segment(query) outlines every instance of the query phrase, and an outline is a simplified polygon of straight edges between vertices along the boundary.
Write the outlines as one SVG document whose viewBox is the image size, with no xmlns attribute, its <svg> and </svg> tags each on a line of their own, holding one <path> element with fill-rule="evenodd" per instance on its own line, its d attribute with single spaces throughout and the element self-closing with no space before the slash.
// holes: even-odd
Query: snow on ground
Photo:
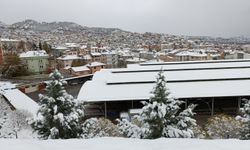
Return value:
<svg viewBox="0 0 250 150">
<path fill-rule="evenodd" d="M 122 138 L 110 138 L 105 138 L 83 139 L 58 140 L 27 140 L 5 139 L 0 139 L 0 148 L 7 150 L 54 150 L 94 150 L 250 150 L 250 140 L 238 140 L 234 139 L 222 140 L 208 140 L 186 139 L 168 139 L 164 138 L 153 140 L 128 139 Z"/>
</svg>

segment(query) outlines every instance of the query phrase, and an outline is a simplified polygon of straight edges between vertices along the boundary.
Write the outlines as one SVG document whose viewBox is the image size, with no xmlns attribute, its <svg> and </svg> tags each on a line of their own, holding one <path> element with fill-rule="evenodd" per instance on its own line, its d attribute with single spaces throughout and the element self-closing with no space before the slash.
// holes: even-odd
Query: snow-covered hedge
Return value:
<svg viewBox="0 0 250 150">
<path fill-rule="evenodd" d="M 242 124 L 234 118 L 228 115 L 222 114 L 217 115 L 213 116 L 208 119 L 208 123 L 206 125 L 207 134 L 208 134 L 210 138 L 214 139 L 218 139 L 235 138 L 239 138 L 239 132 L 242 126 Z"/>
<path fill-rule="evenodd" d="M 83 132 L 81 136 L 84 138 L 88 138 L 103 137 L 117 137 L 121 136 L 120 131 L 119 133 L 118 127 L 109 120 L 104 118 L 92 118 L 85 120 L 85 121 L 82 125 L 82 130 Z"/>
<path fill-rule="evenodd" d="M 243 100 L 244 102 L 244 106 L 240 109 L 241 115 L 242 116 L 237 116 L 236 119 L 242 122 L 242 127 L 240 131 L 240 139 L 246 140 L 250 140 L 250 100 L 245 99 Z"/>
</svg>

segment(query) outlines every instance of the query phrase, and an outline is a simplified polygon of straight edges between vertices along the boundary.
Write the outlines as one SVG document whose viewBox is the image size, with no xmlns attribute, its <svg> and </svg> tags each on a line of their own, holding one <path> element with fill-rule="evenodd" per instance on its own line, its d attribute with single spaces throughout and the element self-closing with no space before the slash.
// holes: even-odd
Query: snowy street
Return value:
<svg viewBox="0 0 250 150">
<path fill-rule="evenodd" d="M 105 149 L 112 150 L 167 150 L 165 149 L 174 150 L 237 150 L 249 150 L 250 146 L 250 140 L 238 140 L 234 139 L 230 140 L 209 140 L 187 139 L 170 139 L 164 138 L 153 140 L 128 139 L 122 138 L 96 138 L 94 139 L 81 139 L 59 140 L 26 140 L 4 139 L 0 139 L 0 147 L 6 150 L 53 150 L 51 149 L 58 150 L 102 150 L 100 149 L 107 150 Z"/>
</svg>

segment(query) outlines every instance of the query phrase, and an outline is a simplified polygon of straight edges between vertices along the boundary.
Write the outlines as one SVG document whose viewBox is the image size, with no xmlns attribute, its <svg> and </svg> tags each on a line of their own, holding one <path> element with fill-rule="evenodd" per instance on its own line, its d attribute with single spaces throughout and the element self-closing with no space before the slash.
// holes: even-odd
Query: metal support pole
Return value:
<svg viewBox="0 0 250 150">
<path fill-rule="evenodd" d="M 237 113 L 241 112 L 240 111 L 241 103 L 241 97 L 238 97 L 238 106 Z"/>
<path fill-rule="evenodd" d="M 106 119 L 107 117 L 107 105 L 105 100 L 104 106 L 105 108 L 104 107 L 105 111 L 104 109 L 105 117 Z"/>
<path fill-rule="evenodd" d="M 187 109 L 188 105 L 188 101 L 189 100 L 185 99 L 185 109 Z"/>
<path fill-rule="evenodd" d="M 214 114 L 214 98 L 212 98 L 211 109 L 211 116 L 215 115 Z"/>
<path fill-rule="evenodd" d="M 133 101 L 133 99 L 131 102 L 131 106 L 133 110 L 134 107 L 133 104 L 134 106 Z"/>
</svg>

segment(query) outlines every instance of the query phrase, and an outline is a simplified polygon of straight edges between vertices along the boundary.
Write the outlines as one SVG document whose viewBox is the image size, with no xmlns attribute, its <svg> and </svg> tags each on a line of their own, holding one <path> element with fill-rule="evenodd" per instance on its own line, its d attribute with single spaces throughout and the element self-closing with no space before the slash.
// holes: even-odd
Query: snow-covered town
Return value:
<svg viewBox="0 0 250 150">
<path fill-rule="evenodd" d="M 57 1 L 53 0 L 26 0 L 19 2 L 12 0 L 0 0 L 1 7 L 0 14 L 0 149 L 13 150 L 25 150 L 29 149 L 46 150 L 56 149 L 63 150 L 78 150 L 82 149 L 95 150 L 105 149 L 114 150 L 151 150 L 155 149 L 192 150 L 250 150 L 250 35 L 249 28 L 250 22 L 248 18 L 250 2 L 246 0 L 219 1 L 209 0 L 182 2 L 174 0 L 139 0 L 129 1 L 106 0 L 102 1 L 94 0 Z"/>
</svg>

